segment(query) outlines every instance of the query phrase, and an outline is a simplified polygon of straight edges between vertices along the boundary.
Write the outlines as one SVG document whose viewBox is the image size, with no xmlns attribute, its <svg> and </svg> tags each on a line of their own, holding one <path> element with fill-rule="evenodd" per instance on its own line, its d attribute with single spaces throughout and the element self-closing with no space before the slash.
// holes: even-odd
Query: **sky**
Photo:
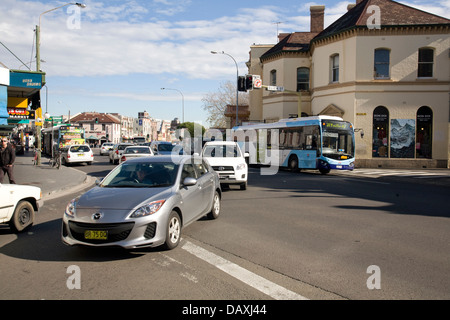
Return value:
<svg viewBox="0 0 450 320">
<path fill-rule="evenodd" d="M 64 5 L 67 1 L 43 0 L 37 1 L 15 0 L 0 0 L 0 40 L 16 57 L 0 45 L 0 63 L 11 69 L 36 70 L 34 30 L 40 19 L 41 41 L 41 68 L 46 74 L 46 88 L 41 91 L 43 110 L 55 116 L 94 111 L 104 113 L 116 113 L 137 118 L 138 112 L 147 111 L 153 118 L 171 120 L 177 117 L 181 120 L 184 99 L 184 120 L 200 123 L 208 128 L 207 115 L 202 100 L 206 94 L 217 91 L 225 81 L 236 81 L 236 66 L 232 56 L 238 65 L 239 75 L 245 75 L 248 71 L 245 64 L 249 59 L 249 52 L 251 44 L 274 44 L 277 40 L 277 33 L 309 31 L 309 9 L 311 5 L 325 5 L 325 28 L 346 12 L 348 4 L 355 1 L 324 1 L 262 0 L 254 1 L 222 0 L 84 0 L 85 8 L 70 5 L 41 15 L 45 11 Z M 450 0 L 405 0 L 400 2 L 450 19 Z M 213 55 L 211 51 L 223 51 L 229 55 Z"/>
</svg>

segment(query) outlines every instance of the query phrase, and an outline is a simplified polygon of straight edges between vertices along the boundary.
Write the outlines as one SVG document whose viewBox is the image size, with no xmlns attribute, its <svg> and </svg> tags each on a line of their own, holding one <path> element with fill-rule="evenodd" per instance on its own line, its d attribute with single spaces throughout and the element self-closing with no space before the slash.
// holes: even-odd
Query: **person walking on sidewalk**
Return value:
<svg viewBox="0 0 450 320">
<path fill-rule="evenodd" d="M 11 184 L 15 184 L 14 174 L 13 173 L 15 157 L 15 151 L 12 145 L 8 142 L 7 138 L 2 138 L 0 148 L 0 183 L 3 183 L 3 179 L 6 172 L 8 175 L 10 185 Z"/>
</svg>

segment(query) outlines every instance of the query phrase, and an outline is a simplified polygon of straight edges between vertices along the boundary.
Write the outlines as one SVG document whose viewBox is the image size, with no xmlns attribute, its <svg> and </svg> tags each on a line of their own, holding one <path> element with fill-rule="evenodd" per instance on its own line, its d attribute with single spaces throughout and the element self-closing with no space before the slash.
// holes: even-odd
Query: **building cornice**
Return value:
<svg viewBox="0 0 450 320">
<path fill-rule="evenodd" d="M 416 81 L 400 81 L 384 80 L 362 81 L 353 81 L 342 83 L 335 83 L 324 86 L 312 88 L 311 91 L 311 95 L 313 95 L 317 92 L 322 92 L 330 90 L 340 89 L 344 88 L 362 86 L 372 86 L 379 87 L 379 90 L 375 90 L 378 91 L 389 92 L 402 91 L 400 92 L 409 91 L 420 92 L 416 86 L 448 86 L 445 88 L 434 90 L 428 89 L 423 92 L 448 92 L 448 87 L 450 85 L 450 81 L 439 81 L 435 79 L 419 79 Z M 398 87 L 404 87 L 407 86 L 414 86 L 414 88 L 410 90 L 399 90 Z M 356 89 L 352 91 L 362 92 L 371 91 L 369 90 L 356 90 Z M 381 87 L 388 86 L 390 90 L 385 90 Z"/>
<path fill-rule="evenodd" d="M 310 47 L 311 55 L 315 48 L 335 42 L 344 40 L 351 37 L 358 36 L 398 36 L 413 35 L 436 34 L 450 34 L 450 24 L 424 24 L 422 25 L 393 25 L 383 26 L 379 29 L 370 29 L 365 26 L 354 26 L 350 28 L 342 30 L 336 33 L 330 35 L 326 35 L 322 37 L 317 37 L 311 40 Z"/>
<path fill-rule="evenodd" d="M 264 57 L 259 58 L 261 59 L 259 60 L 263 63 L 269 62 L 285 58 L 296 58 L 300 57 L 309 58 L 310 56 L 310 51 L 301 51 L 287 50 L 283 50 Z"/>
</svg>

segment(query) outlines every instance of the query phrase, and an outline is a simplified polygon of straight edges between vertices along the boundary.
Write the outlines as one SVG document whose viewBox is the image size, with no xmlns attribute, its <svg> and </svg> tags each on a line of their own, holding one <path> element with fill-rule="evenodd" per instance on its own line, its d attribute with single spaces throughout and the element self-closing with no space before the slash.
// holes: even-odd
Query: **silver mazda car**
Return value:
<svg viewBox="0 0 450 320">
<path fill-rule="evenodd" d="M 182 228 L 206 215 L 212 219 L 218 218 L 220 213 L 221 199 L 221 192 L 218 174 L 202 159 L 189 156 L 159 156 L 133 159 L 124 162 L 115 168 L 96 186 L 80 196 L 72 200 L 67 206 L 63 217 L 62 230 L 62 241 L 68 245 L 105 246 L 118 246 L 129 249 L 164 245 L 168 249 L 173 249 L 179 244 Z"/>
</svg>

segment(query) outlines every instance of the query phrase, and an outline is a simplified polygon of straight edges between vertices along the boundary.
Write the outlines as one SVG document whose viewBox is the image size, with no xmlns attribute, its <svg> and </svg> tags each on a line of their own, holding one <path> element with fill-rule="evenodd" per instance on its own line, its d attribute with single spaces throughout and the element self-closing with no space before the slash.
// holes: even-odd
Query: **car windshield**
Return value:
<svg viewBox="0 0 450 320">
<path fill-rule="evenodd" d="M 158 150 L 161 151 L 173 151 L 171 150 L 175 147 L 171 144 L 159 144 L 158 146 Z"/>
<path fill-rule="evenodd" d="M 103 187 L 116 188 L 121 187 L 132 188 L 165 187 L 173 185 L 175 182 L 179 166 L 171 162 L 161 162 L 153 163 L 131 162 L 133 163 L 124 162 L 124 163 L 115 168 L 102 182 L 100 186 Z"/>
<path fill-rule="evenodd" d="M 70 151 L 71 152 L 89 152 L 90 150 L 88 146 L 78 145 L 74 146 L 71 146 Z"/>
<path fill-rule="evenodd" d="M 151 149 L 147 148 L 129 147 L 125 149 L 124 153 L 127 154 L 150 154 L 150 150 Z"/>
<path fill-rule="evenodd" d="M 230 158 L 235 157 L 240 157 L 241 155 L 236 145 L 209 145 L 204 148 L 204 149 L 203 153 L 205 157 L 226 157 Z"/>
</svg>

